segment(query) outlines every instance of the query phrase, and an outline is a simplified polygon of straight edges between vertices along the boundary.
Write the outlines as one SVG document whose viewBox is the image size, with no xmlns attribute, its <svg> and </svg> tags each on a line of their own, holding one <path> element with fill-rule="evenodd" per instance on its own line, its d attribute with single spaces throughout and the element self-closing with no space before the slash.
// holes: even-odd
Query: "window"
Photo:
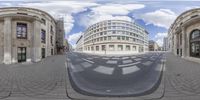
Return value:
<svg viewBox="0 0 200 100">
<path fill-rule="evenodd" d="M 132 50 L 135 51 L 136 51 L 136 46 L 132 46 Z"/>
<path fill-rule="evenodd" d="M 111 36 L 108 36 L 108 40 L 111 40 Z"/>
<path fill-rule="evenodd" d="M 53 53 L 53 49 L 51 49 L 51 55 L 55 54 Z"/>
<path fill-rule="evenodd" d="M 118 50 L 121 51 L 123 50 L 123 45 L 118 45 Z"/>
<path fill-rule="evenodd" d="M 17 27 L 16 31 L 17 35 L 17 38 L 23 39 L 27 39 L 27 24 L 23 23 L 17 23 Z"/>
<path fill-rule="evenodd" d="M 53 45 L 53 37 L 52 35 L 50 39 L 51 45 Z"/>
<path fill-rule="evenodd" d="M 117 36 L 117 40 L 120 40 L 120 36 Z"/>
<path fill-rule="evenodd" d="M 130 51 L 130 45 L 126 45 L 126 51 Z"/>
<path fill-rule="evenodd" d="M 46 31 L 42 29 L 41 32 L 41 42 L 44 43 L 46 42 Z"/>
<path fill-rule="evenodd" d="M 122 40 L 125 40 L 125 36 L 122 36 Z"/>
<path fill-rule="evenodd" d="M 104 37 L 104 41 L 107 40 L 107 37 Z"/>
<path fill-rule="evenodd" d="M 190 38 L 190 54 L 192 57 L 196 57 L 200 58 L 200 30 L 196 30 L 192 31 Z"/>
<path fill-rule="evenodd" d="M 96 51 L 99 51 L 99 46 L 96 46 Z"/>
<path fill-rule="evenodd" d="M 41 20 L 41 24 L 42 22 L 45 26 L 46 24 L 46 20 L 42 18 Z"/>
<path fill-rule="evenodd" d="M 102 45 L 102 51 L 105 51 L 106 49 L 106 45 Z"/>
<path fill-rule="evenodd" d="M 109 49 L 110 51 L 114 51 L 114 45 L 109 45 Z"/>
</svg>

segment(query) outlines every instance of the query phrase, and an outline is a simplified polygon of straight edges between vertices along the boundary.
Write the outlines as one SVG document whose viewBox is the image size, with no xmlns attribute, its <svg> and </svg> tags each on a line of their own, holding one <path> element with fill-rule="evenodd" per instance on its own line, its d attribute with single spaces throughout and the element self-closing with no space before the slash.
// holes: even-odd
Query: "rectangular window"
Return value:
<svg viewBox="0 0 200 100">
<path fill-rule="evenodd" d="M 50 40 L 52 47 L 53 45 L 53 36 L 51 36 Z"/>
<path fill-rule="evenodd" d="M 132 50 L 135 51 L 136 51 L 136 46 L 132 46 Z"/>
<path fill-rule="evenodd" d="M 114 45 L 109 45 L 109 49 L 110 51 L 114 51 Z"/>
<path fill-rule="evenodd" d="M 45 26 L 46 24 L 46 20 L 42 18 L 41 21 Z"/>
<path fill-rule="evenodd" d="M 106 45 L 102 45 L 102 51 L 105 51 L 106 49 Z"/>
<path fill-rule="evenodd" d="M 41 42 L 44 43 L 46 42 L 46 31 L 42 29 L 41 32 Z"/>
<path fill-rule="evenodd" d="M 23 23 L 17 23 L 16 34 L 17 32 L 17 38 L 23 39 L 27 39 L 27 24 Z"/>
<path fill-rule="evenodd" d="M 128 45 L 126 45 L 126 51 L 130 51 L 130 46 Z"/>
<path fill-rule="evenodd" d="M 120 36 L 117 36 L 117 40 L 120 40 Z"/>
<path fill-rule="evenodd" d="M 121 51 L 123 50 L 123 45 L 118 45 L 118 50 Z"/>
<path fill-rule="evenodd" d="M 51 55 L 55 54 L 53 53 L 53 49 L 51 49 Z"/>
<path fill-rule="evenodd" d="M 99 51 L 99 46 L 96 46 L 96 51 Z"/>
</svg>

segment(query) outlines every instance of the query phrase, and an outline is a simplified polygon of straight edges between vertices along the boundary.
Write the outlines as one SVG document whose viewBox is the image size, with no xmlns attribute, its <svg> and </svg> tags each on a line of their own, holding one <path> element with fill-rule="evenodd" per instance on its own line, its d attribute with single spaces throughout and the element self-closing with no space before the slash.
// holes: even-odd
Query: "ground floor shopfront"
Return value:
<svg viewBox="0 0 200 100">
<path fill-rule="evenodd" d="M 108 44 L 104 43 L 106 44 L 102 44 L 86 45 L 88 46 L 84 45 L 84 47 L 83 52 L 87 53 L 100 54 L 133 54 L 147 52 L 148 50 L 148 46 L 141 45 L 137 44 L 126 44 L 120 43 L 122 44 L 116 43 L 110 43 Z"/>
</svg>

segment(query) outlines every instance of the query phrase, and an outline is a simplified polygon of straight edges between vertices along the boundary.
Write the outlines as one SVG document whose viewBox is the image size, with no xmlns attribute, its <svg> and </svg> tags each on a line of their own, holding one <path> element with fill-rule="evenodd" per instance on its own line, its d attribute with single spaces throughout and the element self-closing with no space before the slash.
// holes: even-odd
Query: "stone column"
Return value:
<svg viewBox="0 0 200 100">
<path fill-rule="evenodd" d="M 174 54 L 177 55 L 177 35 L 178 34 L 174 33 Z"/>
<path fill-rule="evenodd" d="M 11 64 L 11 60 L 12 60 L 11 54 L 12 50 L 11 51 L 12 43 L 11 45 L 12 41 L 11 43 L 12 38 L 11 40 L 12 36 L 11 28 L 12 30 L 11 23 L 11 18 L 9 17 L 5 17 L 4 20 L 4 63 L 7 64 Z"/>
<path fill-rule="evenodd" d="M 181 39 L 182 43 L 182 57 L 185 57 L 186 55 L 186 47 L 185 40 L 186 42 L 186 38 L 185 34 L 186 36 L 185 32 L 185 28 L 183 27 L 181 28 L 182 32 L 182 41 Z"/>
<path fill-rule="evenodd" d="M 32 60 L 33 62 L 37 62 L 41 60 L 41 39 L 40 32 L 41 30 L 40 25 L 41 25 L 39 21 L 37 20 L 36 20 L 32 23 L 34 24 L 33 27 L 32 39 L 33 37 L 32 42 L 33 43 L 32 47 L 33 45 L 32 49 L 33 53 L 32 51 Z"/>
</svg>

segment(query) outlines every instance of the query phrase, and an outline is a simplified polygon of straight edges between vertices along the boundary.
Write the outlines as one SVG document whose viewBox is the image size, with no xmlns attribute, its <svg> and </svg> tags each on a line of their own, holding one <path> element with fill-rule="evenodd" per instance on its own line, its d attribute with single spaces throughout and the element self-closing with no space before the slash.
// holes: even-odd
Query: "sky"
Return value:
<svg viewBox="0 0 200 100">
<path fill-rule="evenodd" d="M 62 18 L 64 19 L 65 33 L 65 37 L 74 48 L 76 46 L 76 42 L 80 36 L 86 30 L 88 26 L 103 20 L 116 19 L 120 19 L 124 20 L 133 21 L 137 23 L 146 29 L 149 33 L 149 40 L 153 40 L 157 42 L 161 47 L 163 43 L 163 37 L 166 37 L 168 30 L 170 26 L 179 15 L 185 11 L 196 8 L 200 7 L 200 1 L 189 1 L 183 0 L 185 1 L 155 0 L 157 1 L 151 0 L 145 0 L 147 1 L 141 0 L 70 0 L 55 1 L 47 0 L 0 0 L 0 7 L 29 7 L 38 9 L 43 10 L 52 15 L 55 19 Z"/>
</svg>

